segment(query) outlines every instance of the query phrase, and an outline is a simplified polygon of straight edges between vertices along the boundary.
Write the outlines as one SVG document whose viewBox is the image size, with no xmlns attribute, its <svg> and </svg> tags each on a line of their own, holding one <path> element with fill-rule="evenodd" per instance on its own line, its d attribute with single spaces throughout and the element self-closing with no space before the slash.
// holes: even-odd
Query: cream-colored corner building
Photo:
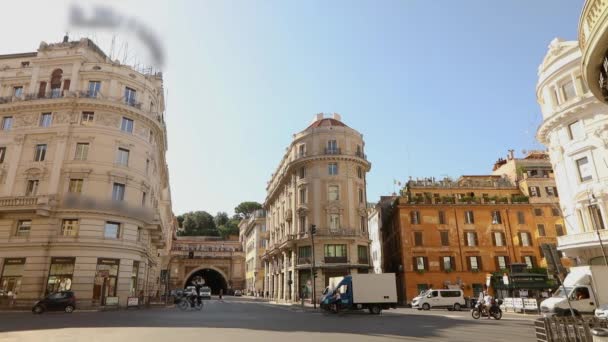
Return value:
<svg viewBox="0 0 608 342">
<path fill-rule="evenodd" d="M 62 43 L 50 44 L 42 43 L 36 52 L 0 56 L 0 299 L 27 305 L 49 292 L 69 289 L 75 292 L 79 306 L 111 304 L 117 300 L 124 306 L 129 296 L 154 295 L 159 288 L 159 258 L 168 252 L 170 238 L 175 227 L 165 154 L 167 148 L 162 79 L 161 74 L 143 74 L 111 60 L 89 39 L 68 42 L 67 36 Z"/>
<path fill-rule="evenodd" d="M 266 251 L 268 244 L 268 240 L 269 234 L 266 227 L 266 214 L 263 209 L 256 211 L 248 218 L 241 221 L 239 225 L 239 234 L 242 245 L 245 252 L 245 289 L 244 287 L 245 294 L 252 295 L 261 295 L 264 290 L 264 266 L 261 258 Z"/>
<path fill-rule="evenodd" d="M 608 106 L 597 99 L 590 89 L 596 86 L 585 82 L 585 61 L 581 70 L 581 61 L 584 57 L 576 41 L 565 41 L 556 38 L 550 43 L 548 52 L 539 68 L 536 92 L 537 100 L 540 105 L 543 120 L 537 132 L 537 139 L 549 148 L 549 152 L 559 193 L 560 203 L 566 225 L 567 235 L 558 238 L 558 248 L 568 256 L 575 259 L 578 265 L 603 264 L 604 260 L 597 232 L 601 234 L 603 240 L 608 239 L 608 163 Z M 591 2 L 587 2 L 586 9 Z"/>
<path fill-rule="evenodd" d="M 264 255 L 265 265 L 265 289 L 271 298 L 281 301 L 297 301 L 302 294 L 306 299 L 312 297 L 311 264 L 313 257 L 310 232 L 311 224 L 316 226 L 314 262 L 317 271 L 315 299 L 319 296 L 324 286 L 328 284 L 330 278 L 355 273 L 366 273 L 370 271 L 369 246 L 370 242 L 367 229 L 367 214 L 366 175 L 372 167 L 364 152 L 364 143 L 362 134 L 344 124 L 338 114 L 328 117 L 318 114 L 306 129 L 294 135 L 292 141 L 267 186 L 267 196 L 264 204 L 270 238 L 268 249 Z"/>
</svg>

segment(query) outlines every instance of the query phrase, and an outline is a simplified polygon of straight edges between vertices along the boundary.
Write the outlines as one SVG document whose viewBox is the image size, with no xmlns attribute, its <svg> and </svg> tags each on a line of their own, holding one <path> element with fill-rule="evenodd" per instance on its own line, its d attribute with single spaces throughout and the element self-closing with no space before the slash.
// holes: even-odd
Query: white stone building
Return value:
<svg viewBox="0 0 608 342">
<path fill-rule="evenodd" d="M 369 237 L 371 241 L 370 246 L 371 261 L 373 268 L 373 272 L 378 274 L 382 272 L 382 246 L 380 230 L 380 223 L 379 219 L 380 215 L 379 210 L 375 206 L 368 209 L 368 223 Z"/>
<path fill-rule="evenodd" d="M 608 188 L 608 106 L 598 101 L 589 90 L 581 75 L 581 52 L 577 42 L 554 39 L 549 46 L 549 50 L 539 69 L 536 96 L 541 109 L 543 121 L 538 130 L 537 135 L 538 140 L 549 148 L 550 157 L 555 175 L 561 206 L 568 234 L 558 238 L 558 248 L 581 265 L 590 264 L 605 264 L 599 238 L 608 242 L 607 218 Z"/>
</svg>

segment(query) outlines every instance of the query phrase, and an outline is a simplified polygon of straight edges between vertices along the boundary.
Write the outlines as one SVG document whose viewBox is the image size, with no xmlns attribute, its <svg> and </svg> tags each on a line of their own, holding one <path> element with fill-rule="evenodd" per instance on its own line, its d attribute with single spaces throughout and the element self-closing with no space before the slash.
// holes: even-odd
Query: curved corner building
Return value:
<svg viewBox="0 0 608 342">
<path fill-rule="evenodd" d="M 145 74 L 111 60 L 89 39 L 69 42 L 66 37 L 62 43 L 52 44 L 41 43 L 37 52 L 6 55 L 0 57 L 0 305 L 28 305 L 43 295 L 60 290 L 74 290 L 79 307 L 94 305 L 126 305 L 127 297 L 153 296 L 158 289 L 159 257 L 164 255 L 174 227 L 165 154 L 167 148 L 162 79 L 161 74 Z"/>
<path fill-rule="evenodd" d="M 581 68 L 581 52 L 577 41 L 564 41 L 556 38 L 551 43 L 547 54 L 539 68 L 536 96 L 542 112 L 543 120 L 537 132 L 537 139 L 549 148 L 550 157 L 555 175 L 560 201 L 568 234 L 558 238 L 558 248 L 568 256 L 575 259 L 578 265 L 604 263 L 597 230 L 604 244 L 608 241 L 608 208 L 608 106 L 598 101 L 586 85 Z"/>
<path fill-rule="evenodd" d="M 364 143 L 362 134 L 344 124 L 338 114 L 328 117 L 318 114 L 308 128 L 294 135 L 293 139 L 267 186 L 267 196 L 264 204 L 267 214 L 267 226 L 270 233 L 269 245 L 263 257 L 265 265 L 265 289 L 270 297 L 280 301 L 297 301 L 302 296 L 309 299 L 312 293 L 311 270 L 313 255 L 316 272 L 316 295 L 318 296 L 331 277 L 342 276 L 354 273 L 366 273 L 370 271 L 369 246 L 370 242 L 367 229 L 366 175 L 371 166 L 364 153 Z M 316 226 L 314 254 L 312 250 L 310 231 L 312 225 Z"/>
<path fill-rule="evenodd" d="M 578 37 L 582 56 L 579 62 L 582 67 L 582 75 L 594 96 L 601 102 L 608 103 L 608 1 L 604 0 L 586 0 L 579 20 Z"/>
</svg>

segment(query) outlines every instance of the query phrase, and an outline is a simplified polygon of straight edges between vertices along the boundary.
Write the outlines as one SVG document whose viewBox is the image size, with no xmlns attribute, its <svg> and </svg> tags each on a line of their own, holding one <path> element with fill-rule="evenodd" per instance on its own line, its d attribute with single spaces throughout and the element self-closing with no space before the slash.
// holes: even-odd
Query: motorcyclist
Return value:
<svg viewBox="0 0 608 342">
<path fill-rule="evenodd" d="M 491 319 L 491 314 L 490 316 L 492 306 L 493 304 L 493 298 L 486 290 L 486 293 L 484 297 L 484 304 L 486 312 L 488 316 L 486 317 L 489 319 Z"/>
<path fill-rule="evenodd" d="M 202 299 L 200 293 L 200 289 L 203 287 L 204 283 L 203 279 L 199 277 L 194 280 L 193 283 L 195 287 L 195 290 L 196 300 L 199 306 L 200 305 L 202 304 Z M 193 300 L 191 303 L 192 308 L 195 304 Z"/>
</svg>

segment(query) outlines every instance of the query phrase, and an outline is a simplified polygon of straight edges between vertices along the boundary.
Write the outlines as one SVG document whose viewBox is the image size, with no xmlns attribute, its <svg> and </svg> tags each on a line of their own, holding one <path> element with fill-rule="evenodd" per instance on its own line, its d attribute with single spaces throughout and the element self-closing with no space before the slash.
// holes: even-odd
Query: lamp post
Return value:
<svg viewBox="0 0 608 342">
<path fill-rule="evenodd" d="M 592 191 L 590 195 L 589 203 L 594 207 L 591 213 L 590 212 L 593 225 L 593 228 L 596 233 L 598 240 L 606 266 L 608 266 L 608 258 L 606 254 L 601 236 L 600 231 L 601 222 L 599 222 L 599 218 L 596 211 L 599 210 L 598 201 Z"/>
<path fill-rule="evenodd" d="M 316 289 L 315 272 L 316 274 L 315 267 L 315 259 L 314 236 L 316 233 L 316 225 L 312 224 L 310 227 L 311 243 L 311 254 L 312 258 L 311 265 L 311 273 L 312 289 L 312 293 L 311 300 L 313 304 L 313 308 L 316 309 Z"/>
</svg>

